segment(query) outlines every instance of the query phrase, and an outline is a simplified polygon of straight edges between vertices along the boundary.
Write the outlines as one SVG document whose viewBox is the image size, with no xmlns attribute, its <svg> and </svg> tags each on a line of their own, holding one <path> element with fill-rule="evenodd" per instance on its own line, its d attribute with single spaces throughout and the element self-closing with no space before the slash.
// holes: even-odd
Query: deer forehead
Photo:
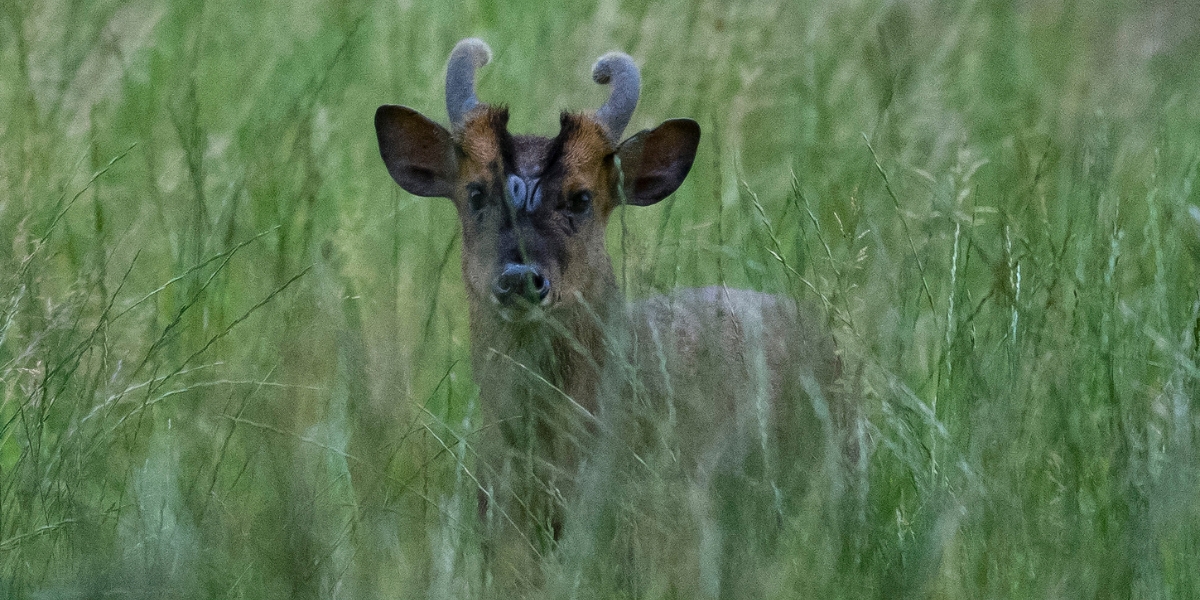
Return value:
<svg viewBox="0 0 1200 600">
<path fill-rule="evenodd" d="M 595 191 L 600 191 L 606 186 L 608 178 L 608 167 L 612 164 L 607 160 L 615 150 L 600 125 L 591 119 L 580 115 L 570 115 L 578 122 L 565 142 L 560 160 L 563 166 L 563 175 L 562 188 L 566 191 L 589 189 Z"/>
<path fill-rule="evenodd" d="M 603 159 L 615 150 L 602 127 L 592 119 L 583 115 L 567 114 L 562 118 L 563 126 L 559 136 L 565 136 L 561 161 L 569 171 L 579 172 L 594 168 L 600 165 Z"/>
<path fill-rule="evenodd" d="M 503 189 L 508 200 L 518 208 L 535 209 L 539 204 L 538 195 L 548 187 L 561 191 L 598 187 L 605 182 L 604 168 L 614 149 L 602 126 L 586 115 L 563 114 L 561 131 L 553 138 L 531 135 L 511 135 L 507 130 L 508 113 L 506 109 L 481 105 L 467 115 L 455 142 L 468 160 L 464 166 L 469 178 L 491 180 Z"/>
<path fill-rule="evenodd" d="M 481 106 L 469 114 L 456 141 L 462 152 L 476 164 L 482 166 L 503 165 L 505 139 L 508 135 L 507 130 L 508 111 L 485 106 Z"/>
</svg>

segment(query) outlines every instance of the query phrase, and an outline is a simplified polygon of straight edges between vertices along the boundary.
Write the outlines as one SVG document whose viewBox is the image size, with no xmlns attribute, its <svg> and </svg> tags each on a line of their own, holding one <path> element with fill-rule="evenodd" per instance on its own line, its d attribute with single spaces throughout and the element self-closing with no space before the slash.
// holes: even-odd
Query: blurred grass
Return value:
<svg viewBox="0 0 1200 600">
<path fill-rule="evenodd" d="M 820 486 L 784 524 L 778 551 L 746 557 L 773 597 L 1192 597 L 1200 593 L 1200 455 L 1196 450 L 1200 320 L 1200 199 L 1193 185 L 1200 165 L 1200 12 L 1188 2 L 1069 0 L 1042 2 L 575 2 L 549 9 L 537 3 L 298 2 L 17 0 L 0 9 L 0 323 L 0 597 L 472 597 L 480 595 L 469 446 L 478 402 L 470 378 L 455 216 L 449 202 L 408 197 L 390 181 L 378 158 L 370 116 L 380 103 L 403 103 L 443 121 L 441 70 L 454 41 L 472 34 L 490 42 L 497 59 L 481 72 L 480 98 L 511 105 L 513 130 L 551 135 L 559 110 L 597 107 L 606 93 L 586 76 L 594 58 L 620 48 L 642 63 L 645 88 L 631 131 L 680 115 L 697 118 L 705 133 L 694 171 L 673 199 L 613 221 L 609 246 L 631 295 L 720 282 L 812 298 L 826 305 L 862 406 L 866 453 L 844 492 Z M 647 570 L 638 597 L 686 596 L 688 571 Z M 596 598 L 630 593 L 619 586 L 589 589 Z"/>
</svg>

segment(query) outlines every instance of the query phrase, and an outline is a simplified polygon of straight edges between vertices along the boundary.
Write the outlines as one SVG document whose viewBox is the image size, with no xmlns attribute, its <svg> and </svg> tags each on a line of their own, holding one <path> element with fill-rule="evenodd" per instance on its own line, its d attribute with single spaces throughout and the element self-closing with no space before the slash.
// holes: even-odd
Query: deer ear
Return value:
<svg viewBox="0 0 1200 600">
<path fill-rule="evenodd" d="M 692 119 L 670 119 L 651 130 L 643 130 L 622 143 L 617 152 L 624 174 L 624 189 L 626 201 L 630 204 L 641 206 L 651 205 L 667 197 L 679 187 L 690 170 L 694 160 L 700 137 L 700 126 Z"/>
<path fill-rule="evenodd" d="M 449 197 L 453 194 L 458 165 L 456 152 L 451 135 L 446 129 L 410 108 L 396 105 L 383 105 L 378 108 L 375 117 L 375 124 L 381 156 L 391 176 L 403 189 L 417 196 L 432 197 Z"/>
</svg>

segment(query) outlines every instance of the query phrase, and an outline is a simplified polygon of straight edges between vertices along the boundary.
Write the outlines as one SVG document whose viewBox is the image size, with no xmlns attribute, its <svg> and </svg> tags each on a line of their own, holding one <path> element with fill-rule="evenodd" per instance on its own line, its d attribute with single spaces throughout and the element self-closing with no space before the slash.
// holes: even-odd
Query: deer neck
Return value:
<svg viewBox="0 0 1200 600">
<path fill-rule="evenodd" d="M 623 339 L 627 323 L 624 298 L 614 281 L 610 280 L 588 294 L 587 298 L 561 306 L 536 318 L 519 321 L 503 320 L 492 308 L 477 301 L 471 302 L 472 364 L 484 403 L 510 403 L 523 405 L 566 404 L 596 414 L 598 406 L 596 400 L 600 376 L 617 340 Z"/>
</svg>

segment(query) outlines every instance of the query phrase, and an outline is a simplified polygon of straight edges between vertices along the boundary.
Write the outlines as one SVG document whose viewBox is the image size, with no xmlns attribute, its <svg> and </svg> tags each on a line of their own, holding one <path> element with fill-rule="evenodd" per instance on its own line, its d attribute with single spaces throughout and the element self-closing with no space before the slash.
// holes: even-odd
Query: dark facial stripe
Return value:
<svg viewBox="0 0 1200 600">
<path fill-rule="evenodd" d="M 503 164 L 504 173 L 514 173 L 516 165 L 514 145 L 511 135 L 507 129 L 509 114 L 507 107 L 501 106 L 493 109 L 489 116 L 489 126 L 496 141 Z"/>
<path fill-rule="evenodd" d="M 525 178 L 517 175 L 517 164 L 514 140 L 507 128 L 509 115 L 507 107 L 500 106 L 491 111 L 488 124 L 499 150 L 502 163 L 501 170 L 492 169 L 497 182 L 502 182 L 503 196 L 511 206 L 519 211 L 533 212 L 541 205 L 541 190 L 538 178 Z"/>
<path fill-rule="evenodd" d="M 577 116 L 563 111 L 560 115 L 560 133 L 551 141 L 543 169 L 543 177 L 548 179 L 563 176 L 565 167 L 562 160 L 567 142 L 576 135 L 580 128 L 577 120 Z"/>
</svg>

